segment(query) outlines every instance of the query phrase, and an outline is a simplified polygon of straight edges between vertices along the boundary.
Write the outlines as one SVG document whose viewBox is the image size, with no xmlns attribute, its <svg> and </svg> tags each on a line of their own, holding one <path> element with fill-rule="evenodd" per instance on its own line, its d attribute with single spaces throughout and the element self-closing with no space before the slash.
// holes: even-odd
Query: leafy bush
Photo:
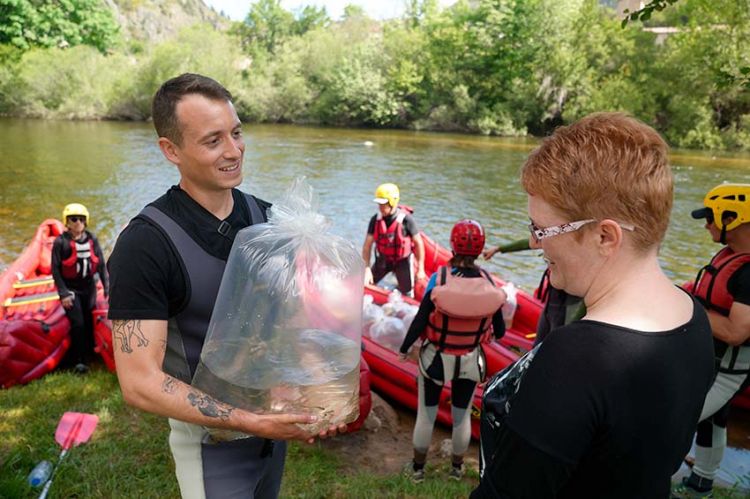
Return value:
<svg viewBox="0 0 750 499">
<path fill-rule="evenodd" d="M 18 66 L 15 90 L 10 94 L 15 106 L 15 112 L 28 116 L 74 119 L 95 119 L 107 116 L 115 83 L 124 73 L 127 66 L 126 58 L 122 55 L 104 56 L 92 47 L 82 45 L 67 49 L 35 49 L 25 53 Z"/>
</svg>

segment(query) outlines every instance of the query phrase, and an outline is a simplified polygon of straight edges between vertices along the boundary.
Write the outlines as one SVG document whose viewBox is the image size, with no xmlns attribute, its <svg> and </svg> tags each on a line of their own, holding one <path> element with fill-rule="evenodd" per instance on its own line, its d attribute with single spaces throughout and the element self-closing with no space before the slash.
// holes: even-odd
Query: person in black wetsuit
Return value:
<svg viewBox="0 0 750 499">
<path fill-rule="evenodd" d="M 440 395 L 446 382 L 451 381 L 452 445 L 452 464 L 449 477 L 458 480 L 464 475 L 463 460 L 471 438 L 471 404 L 476 386 L 485 379 L 486 367 L 481 344 L 504 336 L 505 326 L 501 309 L 507 298 L 503 290 L 498 288 L 490 275 L 474 263 L 484 246 L 485 238 L 483 227 L 475 220 L 462 220 L 455 224 L 451 232 L 451 246 L 454 254 L 449 267 L 442 267 L 434 273 L 429 282 L 419 308 L 400 348 L 400 359 L 404 361 L 409 350 L 419 337 L 426 338 L 419 352 L 418 409 L 413 435 L 414 457 L 405 470 L 415 483 L 424 480 L 424 469 L 437 412 Z"/>
<path fill-rule="evenodd" d="M 96 305 L 96 283 L 95 276 L 98 275 L 103 285 L 105 299 L 108 295 L 108 276 L 101 248 L 94 234 L 86 229 L 89 221 L 89 210 L 81 203 L 71 203 L 64 207 L 62 216 L 67 231 L 56 238 L 53 244 L 51 259 L 52 274 L 63 307 L 70 322 L 71 347 L 63 363 L 73 365 L 76 372 L 83 374 L 89 371 L 88 364 L 94 356 L 93 316 L 92 312 Z"/>
<path fill-rule="evenodd" d="M 713 376 L 713 353 L 710 326 L 702 305 L 672 283 L 659 267 L 658 249 L 666 231 L 672 204 L 673 182 L 666 143 L 651 127 L 621 113 L 599 113 L 557 130 L 529 155 L 520 178 L 528 196 L 529 227 L 534 247 L 542 249 L 550 271 L 550 285 L 582 298 L 588 310 L 584 319 L 553 330 L 525 361 L 519 375 L 501 372 L 488 382 L 484 394 L 481 445 L 484 464 L 479 485 L 470 497 L 533 498 L 667 498 L 672 474 L 678 469 L 692 442 L 692 434 Z M 491 403 L 496 393 L 505 394 L 501 404 Z"/>
</svg>

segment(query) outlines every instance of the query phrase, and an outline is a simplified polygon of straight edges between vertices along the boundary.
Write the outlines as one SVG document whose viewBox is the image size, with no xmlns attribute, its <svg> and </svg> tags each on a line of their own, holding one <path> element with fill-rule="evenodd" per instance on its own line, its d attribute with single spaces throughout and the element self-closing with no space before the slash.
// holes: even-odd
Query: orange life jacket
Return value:
<svg viewBox="0 0 750 499">
<path fill-rule="evenodd" d="M 384 217 L 378 212 L 373 235 L 377 251 L 387 262 L 396 262 L 408 257 L 412 252 L 413 240 L 411 236 L 404 236 L 403 225 L 406 215 L 414 212 L 408 207 L 401 205 L 397 210 L 395 217 L 390 226 L 387 226 Z"/>
<path fill-rule="evenodd" d="M 435 286 L 431 291 L 431 298 L 436 308 L 430 315 L 425 335 L 429 341 L 437 346 L 438 351 L 456 355 L 463 355 L 477 348 L 480 344 L 488 341 L 492 333 L 492 317 L 503 304 L 505 297 L 503 291 L 497 287 L 489 274 L 483 270 L 479 270 L 485 278 L 469 278 L 453 276 L 449 268 L 444 266 L 438 270 L 438 278 Z"/>
<path fill-rule="evenodd" d="M 79 270 L 77 263 L 79 257 L 78 254 L 76 241 L 71 238 L 70 243 L 71 252 L 70 256 L 61 262 L 62 268 L 62 276 L 66 279 L 74 279 L 77 277 L 91 277 L 97 272 L 99 261 L 95 251 L 93 238 L 89 235 L 87 243 L 89 247 L 89 255 L 83 256 L 81 257 L 90 259 L 90 268 L 85 276 L 79 276 Z"/>
<path fill-rule="evenodd" d="M 727 317 L 734 301 L 728 289 L 728 283 L 733 274 L 742 266 L 750 262 L 750 253 L 736 253 L 728 247 L 723 247 L 712 259 L 710 263 L 702 268 L 699 272 L 692 292 L 707 309 L 715 311 Z"/>
</svg>

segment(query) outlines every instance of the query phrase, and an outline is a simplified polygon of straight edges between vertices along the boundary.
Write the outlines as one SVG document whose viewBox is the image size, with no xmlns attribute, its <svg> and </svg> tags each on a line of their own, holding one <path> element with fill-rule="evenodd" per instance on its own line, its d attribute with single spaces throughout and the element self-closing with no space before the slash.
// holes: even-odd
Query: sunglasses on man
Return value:
<svg viewBox="0 0 750 499">
<path fill-rule="evenodd" d="M 86 217 L 84 216 L 77 216 L 73 215 L 75 216 L 68 216 L 67 219 L 70 223 L 71 222 L 75 223 L 81 221 L 79 222 L 85 223 L 86 221 Z"/>
</svg>

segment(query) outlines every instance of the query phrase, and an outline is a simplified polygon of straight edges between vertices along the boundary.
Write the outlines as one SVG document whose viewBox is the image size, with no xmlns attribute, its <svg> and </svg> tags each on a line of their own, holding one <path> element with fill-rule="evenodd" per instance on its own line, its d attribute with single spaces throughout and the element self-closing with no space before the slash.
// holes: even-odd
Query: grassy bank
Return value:
<svg viewBox="0 0 750 499">
<path fill-rule="evenodd" d="M 99 415 L 100 422 L 89 442 L 72 450 L 59 469 L 49 497 L 98 497 L 179 498 L 179 493 L 173 472 L 174 467 L 167 443 L 168 426 L 165 420 L 128 407 L 123 403 L 115 376 L 101 368 L 97 368 L 83 378 L 68 372 L 53 373 L 27 385 L 0 391 L 0 406 L 3 416 L 0 420 L 0 498 L 29 498 L 38 496 L 39 489 L 32 490 L 26 483 L 26 476 L 37 462 L 46 459 L 55 462 L 60 450 L 54 439 L 54 432 L 60 417 L 66 411 L 90 412 Z M 426 482 L 416 485 L 397 474 L 386 476 L 373 475 L 365 469 L 352 469 L 352 465 L 321 445 L 308 446 L 293 444 L 289 452 L 281 497 L 339 498 L 414 497 L 467 497 L 479 478 L 475 473 L 469 473 L 461 483 L 448 480 L 444 464 L 427 470 L 432 472 Z M 719 491 L 718 498 L 738 498 L 743 496 L 727 491 Z"/>
<path fill-rule="evenodd" d="M 54 432 L 60 417 L 66 411 L 90 412 L 99 415 L 99 425 L 88 443 L 73 449 L 65 459 L 55 478 L 49 497 L 101 497 L 178 498 L 179 493 L 174 474 L 174 467 L 167 443 L 168 426 L 165 420 L 128 407 L 124 404 L 114 375 L 99 367 L 83 378 L 68 372 L 53 373 L 27 385 L 0 391 L 0 406 L 3 416 L 0 420 L 0 498 L 35 498 L 40 491 L 26 485 L 26 476 L 36 463 L 45 459 L 55 462 L 60 450 L 54 439 Z M 446 473 L 435 474 L 433 478 L 418 486 L 398 475 L 384 477 L 370 475 L 367 470 L 355 470 L 332 452 L 317 445 L 294 445 L 290 448 L 281 497 L 467 497 L 478 477 L 470 475 L 461 484 L 446 479 Z"/>
</svg>

